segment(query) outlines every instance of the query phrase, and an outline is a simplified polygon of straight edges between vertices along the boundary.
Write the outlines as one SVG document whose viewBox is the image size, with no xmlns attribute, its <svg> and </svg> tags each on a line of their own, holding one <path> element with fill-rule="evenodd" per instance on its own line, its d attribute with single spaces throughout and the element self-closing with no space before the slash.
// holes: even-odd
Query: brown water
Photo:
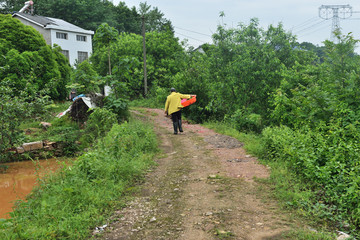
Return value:
<svg viewBox="0 0 360 240">
<path fill-rule="evenodd" d="M 36 165 L 34 162 L 30 161 L 7 163 L 1 164 L 9 167 L 5 173 L 0 173 L 0 218 L 10 218 L 9 212 L 11 212 L 15 201 L 21 199 L 25 199 L 26 195 L 29 194 L 35 185 L 38 178 L 45 175 L 46 173 L 53 172 L 60 167 L 56 159 L 50 159 L 44 160 L 36 161 Z"/>
</svg>

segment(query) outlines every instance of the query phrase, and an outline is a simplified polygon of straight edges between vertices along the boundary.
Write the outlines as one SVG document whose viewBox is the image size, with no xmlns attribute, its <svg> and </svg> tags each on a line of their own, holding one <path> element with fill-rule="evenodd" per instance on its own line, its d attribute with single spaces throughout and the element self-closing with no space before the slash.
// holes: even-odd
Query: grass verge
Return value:
<svg viewBox="0 0 360 240">
<path fill-rule="evenodd" d="M 51 175 L 45 179 L 39 181 L 39 186 L 28 196 L 27 201 L 19 201 L 15 210 L 11 215 L 12 219 L 0 221 L 0 239 L 84 239 L 90 236 L 91 229 L 103 223 L 115 207 L 122 204 L 122 197 L 128 188 L 141 179 L 145 170 L 153 163 L 152 159 L 158 148 L 156 136 L 151 127 L 137 121 L 132 121 L 121 125 L 115 124 L 107 135 L 97 143 L 93 150 L 83 155 L 71 166 L 64 165 L 62 170 L 57 175 Z"/>
</svg>

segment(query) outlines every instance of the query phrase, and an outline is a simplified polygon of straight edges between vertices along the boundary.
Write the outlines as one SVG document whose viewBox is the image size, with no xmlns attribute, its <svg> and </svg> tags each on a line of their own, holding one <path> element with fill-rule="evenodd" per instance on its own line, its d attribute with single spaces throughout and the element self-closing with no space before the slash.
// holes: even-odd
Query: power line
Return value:
<svg viewBox="0 0 360 240">
<path fill-rule="evenodd" d="M 307 36 L 319 31 L 320 30 L 326 27 L 330 27 L 332 25 L 330 24 L 325 25 L 327 26 L 322 26 L 319 28 L 318 28 L 311 32 L 303 34 L 297 37 L 302 37 Z"/>
<path fill-rule="evenodd" d="M 295 33 L 296 34 L 300 33 L 301 32 L 306 31 L 316 26 L 324 23 L 325 21 L 326 23 L 326 20 L 322 20 L 322 21 L 316 23 L 310 26 L 300 30 Z"/>
<path fill-rule="evenodd" d="M 205 41 L 190 37 L 186 35 L 176 32 L 175 33 L 177 34 L 185 37 L 191 39 L 204 43 L 207 43 Z"/>
<path fill-rule="evenodd" d="M 201 33 L 194 31 L 182 28 L 174 26 L 174 28 L 180 29 L 186 31 L 194 33 L 205 36 L 209 37 L 213 37 L 212 36 L 207 34 Z"/>
<path fill-rule="evenodd" d="M 311 23 L 315 20 L 319 18 L 316 17 L 312 17 L 314 18 L 311 18 L 302 23 L 291 28 L 291 30 L 293 30 L 297 28 L 300 28 Z"/>
</svg>

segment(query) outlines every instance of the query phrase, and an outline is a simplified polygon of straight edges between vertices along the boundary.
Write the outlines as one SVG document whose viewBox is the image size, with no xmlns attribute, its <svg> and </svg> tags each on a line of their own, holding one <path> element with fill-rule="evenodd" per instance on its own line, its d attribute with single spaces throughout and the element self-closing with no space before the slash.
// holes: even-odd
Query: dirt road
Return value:
<svg viewBox="0 0 360 240">
<path fill-rule="evenodd" d="M 131 202 L 126 207 L 115 214 L 101 239 L 139 239 L 143 240 L 168 239 L 199 240 L 224 239 L 282 239 L 281 234 L 289 230 L 291 223 L 289 217 L 279 211 L 276 203 L 266 196 L 266 191 L 260 191 L 254 178 L 267 178 L 269 173 L 265 166 L 258 164 L 257 159 L 247 154 L 240 143 L 236 139 L 218 134 L 199 125 L 183 123 L 184 133 L 177 135 L 172 134 L 172 121 L 164 116 L 162 110 L 152 109 L 146 109 L 140 115 L 152 122 L 159 137 L 163 155 L 157 160 L 157 166 L 147 174 L 144 184 Z"/>
</svg>

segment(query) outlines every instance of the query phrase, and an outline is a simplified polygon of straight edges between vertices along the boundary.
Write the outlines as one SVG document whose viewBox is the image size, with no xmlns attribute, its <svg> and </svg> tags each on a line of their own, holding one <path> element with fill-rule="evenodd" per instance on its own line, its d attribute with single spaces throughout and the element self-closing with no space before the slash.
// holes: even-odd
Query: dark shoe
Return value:
<svg viewBox="0 0 360 240">
<path fill-rule="evenodd" d="M 178 131 L 178 122 L 173 122 L 174 134 L 177 134 L 178 133 L 177 129 Z"/>
<path fill-rule="evenodd" d="M 178 123 L 179 127 L 179 131 L 182 132 L 183 132 L 182 125 L 182 120 L 179 120 Z"/>
</svg>

